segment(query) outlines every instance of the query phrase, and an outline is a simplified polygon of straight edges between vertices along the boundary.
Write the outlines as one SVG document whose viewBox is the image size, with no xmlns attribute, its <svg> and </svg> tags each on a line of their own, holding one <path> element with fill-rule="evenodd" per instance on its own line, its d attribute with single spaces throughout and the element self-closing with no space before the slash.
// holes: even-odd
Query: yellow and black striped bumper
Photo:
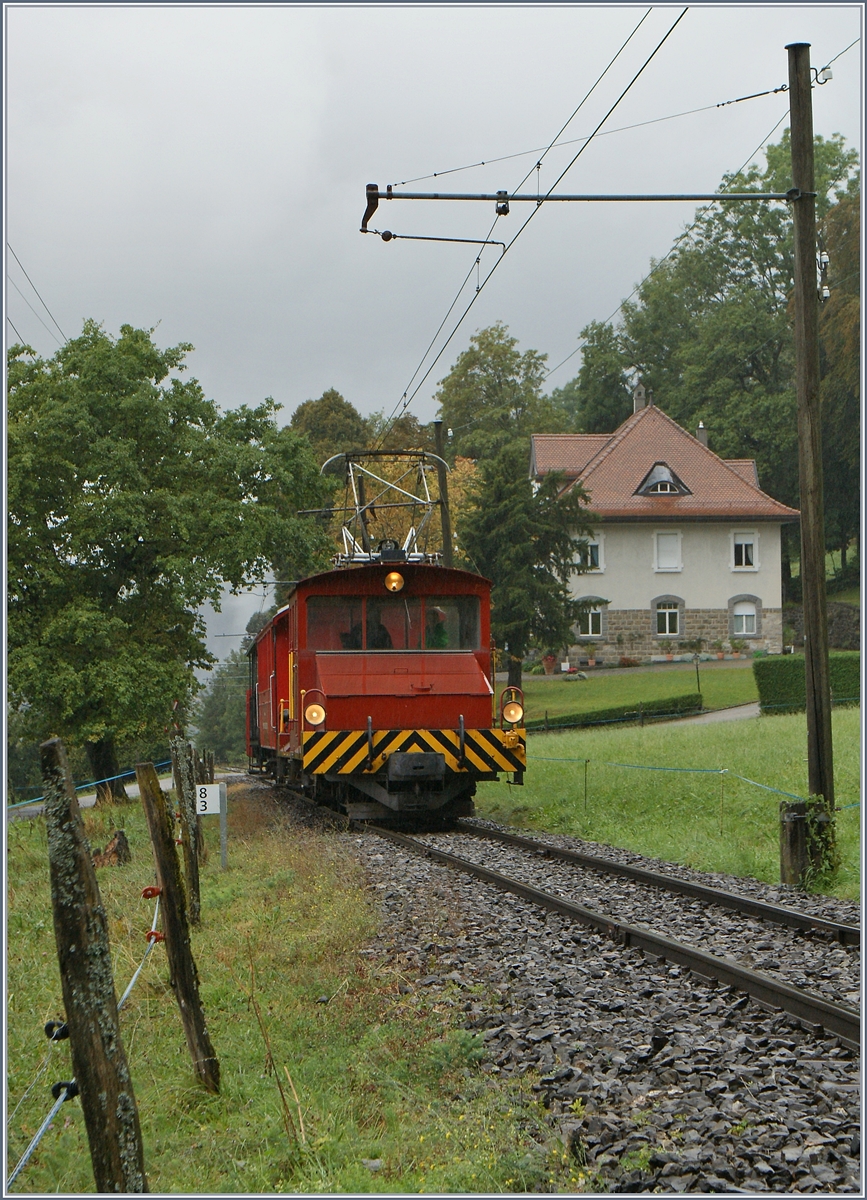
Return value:
<svg viewBox="0 0 867 1200">
<path fill-rule="evenodd" d="M 347 775 L 355 773 L 374 774 L 383 769 L 390 754 L 396 752 L 434 752 L 443 754 L 447 772 L 474 774 L 504 771 L 524 771 L 526 767 L 526 739 L 524 730 L 505 731 L 500 729 L 466 729 L 464 736 L 464 760 L 460 762 L 460 738 L 457 730 L 378 730 L 372 732 L 373 750 L 372 762 L 368 763 L 369 747 L 367 730 L 325 732 L 308 731 L 303 734 L 302 770 L 316 774 L 334 773 Z"/>
</svg>

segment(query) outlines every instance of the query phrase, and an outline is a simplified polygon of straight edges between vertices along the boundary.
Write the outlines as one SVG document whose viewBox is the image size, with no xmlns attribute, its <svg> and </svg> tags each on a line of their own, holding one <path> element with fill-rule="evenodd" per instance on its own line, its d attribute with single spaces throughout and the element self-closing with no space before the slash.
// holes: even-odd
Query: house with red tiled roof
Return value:
<svg viewBox="0 0 867 1200">
<path fill-rule="evenodd" d="M 702 642 L 705 650 L 739 644 L 777 654 L 782 650 L 781 525 L 799 519 L 799 513 L 761 491 L 754 460 L 723 460 L 709 448 L 707 432 L 701 425 L 694 437 L 656 406 L 640 384 L 634 392 L 634 413 L 613 434 L 542 434 L 531 437 L 530 477 L 537 481 L 550 471 L 563 471 L 566 489 L 580 483 L 598 522 L 581 559 L 586 571 L 573 575 L 572 594 L 588 606 L 575 629 L 576 643 L 569 652 L 573 661 L 594 653 L 597 660 L 617 662 L 620 657 L 653 658 L 684 652 L 684 643 Z"/>
</svg>

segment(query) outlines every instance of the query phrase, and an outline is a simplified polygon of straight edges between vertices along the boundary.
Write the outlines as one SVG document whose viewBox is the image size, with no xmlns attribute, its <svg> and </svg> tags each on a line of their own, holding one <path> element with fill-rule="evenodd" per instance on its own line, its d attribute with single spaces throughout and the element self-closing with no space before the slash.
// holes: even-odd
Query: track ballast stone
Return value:
<svg viewBox="0 0 867 1200">
<path fill-rule="evenodd" d="M 399 989 L 421 988 L 465 1009 L 465 1026 L 484 1037 L 483 1071 L 504 1078 L 528 1073 L 550 1114 L 550 1122 L 597 1185 L 613 1192 L 707 1192 L 860 1193 L 860 1080 L 858 1056 L 831 1037 L 822 1036 L 786 1014 L 773 1013 L 734 991 L 705 984 L 680 967 L 655 962 L 637 950 L 618 948 L 602 936 L 371 835 L 347 834 L 346 842 L 363 863 L 382 912 L 382 932 L 368 952 L 396 975 Z M 811 897 L 811 912 L 854 923 L 851 907 Z M 766 897 L 777 890 L 701 873 L 701 881 Z M 473 984 L 486 988 L 487 1004 L 464 996 Z M 764 926 L 769 942 L 778 931 Z"/>
</svg>

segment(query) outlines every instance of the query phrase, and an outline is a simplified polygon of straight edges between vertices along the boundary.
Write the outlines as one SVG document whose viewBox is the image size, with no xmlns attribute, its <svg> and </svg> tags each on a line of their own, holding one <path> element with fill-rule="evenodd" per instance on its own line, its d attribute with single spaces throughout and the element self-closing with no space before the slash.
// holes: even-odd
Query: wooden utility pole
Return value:
<svg viewBox="0 0 867 1200">
<path fill-rule="evenodd" d="M 453 567 L 453 556 L 452 533 L 449 506 L 448 493 L 447 470 L 443 462 L 437 462 L 437 468 L 443 544 L 443 564 L 447 567 Z M 441 420 L 434 420 L 434 425 L 436 452 L 439 459 L 444 460 L 444 440 Z"/>
<path fill-rule="evenodd" d="M 163 927 L 171 984 L 179 1007 L 186 1040 L 196 1073 L 209 1091 L 218 1092 L 220 1079 L 219 1063 L 211 1043 L 199 994 L 199 980 L 193 955 L 184 899 L 184 889 L 173 836 L 173 822 L 153 764 L 137 764 L 136 776 L 153 846 L 158 884 L 161 890 Z"/>
<path fill-rule="evenodd" d="M 793 201 L 794 243 L 794 329 L 798 412 L 801 557 L 805 642 L 806 701 L 809 795 L 822 798 L 824 830 L 815 830 L 827 851 L 833 850 L 834 788 L 825 580 L 825 552 L 819 364 L 817 257 L 813 131 L 809 43 L 788 44 L 788 58 L 793 187 L 800 193 Z"/>
<path fill-rule="evenodd" d="M 83 1111 L 97 1192 L 147 1192 L 140 1124 L 131 1078 L 121 1039 L 112 970 L 107 921 L 62 741 L 54 737 L 40 746 L 54 925 L 66 1020 L 68 1028 L 73 1069 Z"/>
</svg>

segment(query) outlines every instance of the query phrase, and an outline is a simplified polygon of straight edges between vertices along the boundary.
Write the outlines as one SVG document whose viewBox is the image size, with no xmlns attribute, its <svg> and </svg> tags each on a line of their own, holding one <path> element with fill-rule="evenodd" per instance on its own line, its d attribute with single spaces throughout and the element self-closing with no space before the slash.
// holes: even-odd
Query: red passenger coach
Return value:
<svg viewBox="0 0 867 1200">
<path fill-rule="evenodd" d="M 287 603 L 258 635 L 250 651 L 247 740 L 251 768 L 303 790 L 315 801 L 339 808 L 358 820 L 431 812 L 446 818 L 471 814 L 477 782 L 494 781 L 505 771 L 521 784 L 526 763 L 522 696 L 510 688 L 496 707 L 489 616 L 491 583 L 475 574 L 425 561 L 408 561 L 403 551 L 386 549 L 363 564 L 348 565 L 298 582 Z"/>
</svg>

